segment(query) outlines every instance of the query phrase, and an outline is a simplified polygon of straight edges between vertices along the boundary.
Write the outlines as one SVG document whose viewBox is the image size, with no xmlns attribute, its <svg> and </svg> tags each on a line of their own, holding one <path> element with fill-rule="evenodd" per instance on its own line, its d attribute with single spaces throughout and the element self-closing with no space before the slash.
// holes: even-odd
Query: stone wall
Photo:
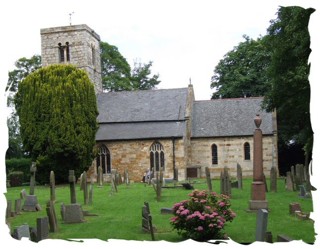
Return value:
<svg viewBox="0 0 320 249">
<path fill-rule="evenodd" d="M 95 84 L 95 89 L 96 93 L 102 91 L 101 69 L 100 52 L 100 37 L 90 28 L 86 25 L 74 25 L 70 26 L 41 29 L 41 49 L 42 65 L 44 66 L 61 63 L 69 63 L 87 71 L 90 80 Z M 70 61 L 60 62 L 59 42 L 64 47 L 68 42 L 69 46 Z"/>
<path fill-rule="evenodd" d="M 193 139 L 191 140 L 192 148 L 192 166 L 201 166 L 201 176 L 205 176 L 205 167 L 209 167 L 211 173 L 211 177 L 217 178 L 220 177 L 220 173 L 225 166 L 229 167 L 231 176 L 236 177 L 236 166 L 238 162 L 241 165 L 244 177 L 247 176 L 252 176 L 253 162 L 253 136 L 251 137 L 240 137 L 218 138 L 205 138 Z M 278 157 L 275 149 L 273 153 L 273 136 L 263 136 L 263 162 L 264 172 L 266 176 L 269 176 L 271 168 L 273 164 L 278 168 Z M 212 144 L 216 144 L 218 149 L 218 164 L 212 164 L 212 159 L 211 148 Z M 247 142 L 250 144 L 250 160 L 244 160 L 244 143 Z"/>
<path fill-rule="evenodd" d="M 156 140 L 135 140 L 133 141 L 119 141 L 107 142 L 98 144 L 98 146 L 103 144 L 106 145 L 110 152 L 111 158 L 111 168 L 116 169 L 119 173 L 123 174 L 124 170 L 128 169 L 130 179 L 136 182 L 140 182 L 145 171 L 150 168 L 150 148 L 152 144 Z M 173 178 L 173 141 L 170 139 L 161 139 L 156 141 L 160 142 L 164 148 L 165 161 L 164 178 Z M 175 166 L 178 170 L 179 174 L 178 179 L 185 179 L 185 161 L 183 141 L 182 139 L 175 139 Z M 95 163 L 94 161 L 93 164 L 89 171 L 91 175 L 97 173 Z"/>
</svg>

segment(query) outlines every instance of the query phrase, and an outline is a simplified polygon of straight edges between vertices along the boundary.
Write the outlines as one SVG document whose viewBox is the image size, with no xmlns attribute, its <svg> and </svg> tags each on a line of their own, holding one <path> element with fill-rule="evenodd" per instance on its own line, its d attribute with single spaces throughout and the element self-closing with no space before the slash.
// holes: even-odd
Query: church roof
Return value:
<svg viewBox="0 0 320 249">
<path fill-rule="evenodd" d="M 185 132 L 185 117 L 188 88 L 181 88 L 179 89 L 142 90 L 140 91 L 127 91 L 100 93 L 97 97 L 99 115 L 98 120 L 100 126 L 96 135 L 96 141 L 107 140 L 145 139 L 153 138 L 183 137 Z"/>
<path fill-rule="evenodd" d="M 195 101 L 193 106 L 192 127 L 192 138 L 209 137 L 239 136 L 253 135 L 255 127 L 254 120 L 256 114 L 259 114 L 262 119 L 261 129 L 263 134 L 272 134 L 273 130 L 272 113 L 268 113 L 261 108 L 261 104 L 264 98 L 239 98 L 237 99 L 222 99 L 203 101 Z"/>
</svg>

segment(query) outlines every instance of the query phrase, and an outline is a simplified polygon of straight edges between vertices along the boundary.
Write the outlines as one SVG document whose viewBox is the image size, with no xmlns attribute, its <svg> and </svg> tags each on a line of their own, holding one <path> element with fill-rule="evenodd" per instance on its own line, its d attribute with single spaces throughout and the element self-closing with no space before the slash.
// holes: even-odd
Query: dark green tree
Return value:
<svg viewBox="0 0 320 249">
<path fill-rule="evenodd" d="M 269 80 L 267 76 L 267 70 L 271 59 L 271 55 L 266 45 L 263 37 L 261 37 L 256 40 L 252 39 L 245 35 L 243 36 L 245 41 L 241 42 L 230 51 L 223 58 L 214 69 L 214 74 L 211 79 L 211 88 L 216 91 L 212 94 L 212 99 L 223 98 L 249 97 L 256 96 L 263 96 L 269 88 Z"/>
<path fill-rule="evenodd" d="M 101 56 L 102 78 L 103 89 L 109 91 L 121 91 L 144 90 L 153 88 L 160 83 L 158 74 L 151 76 L 151 71 L 152 61 L 147 64 L 135 63 L 134 68 L 132 69 L 125 58 L 121 54 L 116 46 L 111 45 L 105 42 L 100 42 Z"/>
<path fill-rule="evenodd" d="M 95 144 L 95 135 L 98 127 L 97 122 L 97 117 L 98 113 L 97 108 L 96 98 L 93 85 L 85 72 L 71 65 L 63 65 L 59 64 L 42 68 L 30 74 L 19 84 L 18 91 L 15 98 L 15 104 L 19 118 L 21 129 L 21 136 L 23 144 L 25 150 L 29 152 L 32 159 L 38 161 L 41 168 L 51 166 L 50 170 L 55 170 L 60 177 L 65 181 L 68 174 L 68 169 L 74 169 L 78 175 L 89 167 L 93 159 L 93 148 Z"/>
<path fill-rule="evenodd" d="M 29 59 L 24 57 L 15 62 L 15 69 L 9 72 L 8 82 L 5 90 L 7 93 L 7 104 L 10 109 L 11 107 L 11 113 L 7 121 L 8 128 L 9 134 L 9 147 L 6 154 L 6 158 L 15 158 L 13 157 L 19 158 L 25 155 L 22 149 L 22 143 L 20 135 L 20 128 L 17 115 L 14 106 L 14 97 L 16 92 L 18 88 L 19 83 L 28 75 L 37 69 L 41 68 L 41 57 L 38 55 L 34 55 Z"/>
<path fill-rule="evenodd" d="M 279 136 L 280 140 L 287 143 L 292 142 L 303 145 L 307 156 L 312 152 L 313 133 L 310 120 L 310 86 L 308 78 L 310 69 L 308 62 L 309 55 L 311 51 L 310 46 L 310 36 L 308 30 L 308 26 L 310 15 L 315 11 L 312 8 L 306 9 L 296 6 L 291 7 L 279 7 L 276 20 L 272 20 L 268 30 L 267 41 L 269 49 L 272 53 L 272 58 L 268 73 L 271 83 L 270 91 L 267 92 L 265 99 L 265 105 L 268 110 L 276 109 L 279 117 L 278 122 Z"/>
</svg>

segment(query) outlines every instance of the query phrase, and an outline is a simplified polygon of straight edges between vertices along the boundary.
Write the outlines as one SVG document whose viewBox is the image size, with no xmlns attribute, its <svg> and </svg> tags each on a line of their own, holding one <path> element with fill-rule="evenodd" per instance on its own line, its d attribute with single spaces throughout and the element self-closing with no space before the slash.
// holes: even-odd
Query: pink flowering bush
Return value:
<svg viewBox="0 0 320 249">
<path fill-rule="evenodd" d="M 171 225 L 176 229 L 179 235 L 198 241 L 206 241 L 212 239 L 221 239 L 225 238 L 225 234 L 223 232 L 226 222 L 230 222 L 234 219 L 236 215 L 230 208 L 231 204 L 228 196 L 224 195 L 220 195 L 214 192 L 209 192 L 205 190 L 200 191 L 195 189 L 189 196 L 190 196 L 189 200 L 185 200 L 178 203 L 174 204 L 173 209 L 174 216 L 170 220 Z"/>
</svg>

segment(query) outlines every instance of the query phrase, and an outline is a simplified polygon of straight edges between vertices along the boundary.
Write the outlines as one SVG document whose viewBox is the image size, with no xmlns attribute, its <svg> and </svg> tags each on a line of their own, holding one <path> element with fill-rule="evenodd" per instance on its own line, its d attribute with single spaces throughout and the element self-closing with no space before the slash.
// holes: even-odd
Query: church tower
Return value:
<svg viewBox="0 0 320 249">
<path fill-rule="evenodd" d="M 82 25 L 74 25 L 41 29 L 41 51 L 42 65 L 47 66 L 52 64 L 67 63 L 72 64 L 81 69 L 86 70 L 90 79 L 94 84 L 96 94 L 102 91 L 101 67 L 100 54 L 100 36 L 93 30 L 84 24 Z"/>
</svg>

